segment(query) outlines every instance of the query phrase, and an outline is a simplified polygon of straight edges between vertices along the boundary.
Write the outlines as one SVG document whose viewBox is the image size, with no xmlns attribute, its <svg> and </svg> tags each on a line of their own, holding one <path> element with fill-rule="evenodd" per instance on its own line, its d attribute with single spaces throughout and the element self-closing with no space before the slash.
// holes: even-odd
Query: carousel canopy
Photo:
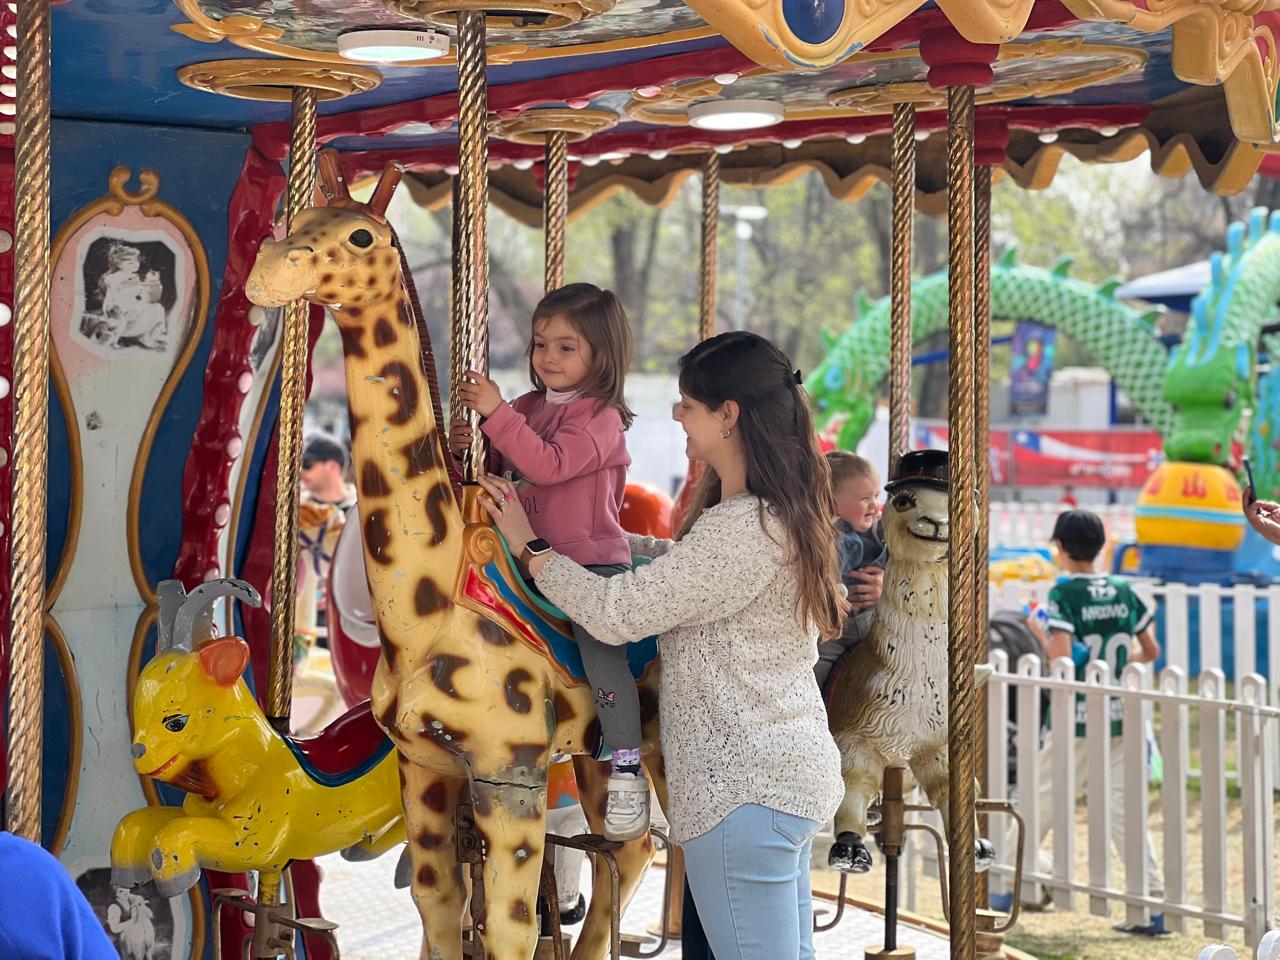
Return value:
<svg viewBox="0 0 1280 960">
<path fill-rule="evenodd" d="M 895 102 L 913 102 L 918 107 L 918 204 L 938 211 L 945 186 L 945 84 L 978 74 L 978 158 L 1027 188 L 1046 186 L 1067 153 L 1087 162 L 1119 162 L 1147 153 L 1156 172 L 1177 177 L 1193 170 L 1207 189 L 1226 194 L 1242 189 L 1280 138 L 1276 117 L 1280 0 L 1167 0 L 1157 6 L 1138 0 L 843 0 L 725 4 L 715 0 L 497 0 L 487 22 L 492 200 L 528 224 L 540 220 L 543 147 L 548 130 L 568 131 L 574 213 L 623 188 L 654 204 L 668 200 L 711 148 L 722 153 L 722 179 L 728 183 L 765 185 L 817 170 L 835 196 L 855 199 L 888 173 L 890 112 Z M 319 89 L 319 140 L 341 151 L 349 178 L 368 176 L 393 157 L 407 164 L 416 198 L 427 204 L 445 203 L 457 159 L 457 73 L 453 52 L 400 65 L 356 63 L 339 53 L 340 39 L 359 27 L 415 31 L 427 37 L 422 54 L 434 54 L 452 43 L 457 10 L 483 8 L 487 0 L 172 0 L 73 0 L 54 9 L 54 116 L 58 117 L 252 130 L 258 148 L 271 159 L 287 154 L 290 86 Z"/>
</svg>

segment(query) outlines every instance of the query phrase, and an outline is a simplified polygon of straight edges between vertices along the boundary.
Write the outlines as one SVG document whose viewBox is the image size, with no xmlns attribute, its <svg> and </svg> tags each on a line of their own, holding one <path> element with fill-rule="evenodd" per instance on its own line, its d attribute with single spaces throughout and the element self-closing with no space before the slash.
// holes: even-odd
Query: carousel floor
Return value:
<svg viewBox="0 0 1280 960">
<path fill-rule="evenodd" d="M 407 891 L 394 890 L 392 879 L 397 855 L 393 853 L 371 862 L 349 863 L 334 855 L 320 860 L 325 876 L 322 899 L 325 916 L 339 924 L 338 936 L 343 960 L 408 960 L 417 956 L 420 944 L 419 920 Z M 881 942 L 884 922 L 880 916 L 847 906 L 842 922 L 834 930 L 816 935 L 815 946 L 819 960 L 862 960 L 864 947 Z M 660 918 L 665 876 L 660 867 L 651 868 L 623 918 L 623 933 L 641 932 L 656 924 Z M 950 954 L 946 938 L 900 924 L 899 943 L 916 947 L 918 960 L 947 960 Z M 662 954 L 663 960 L 679 960 L 681 952 L 677 941 Z M 829 901 L 818 900 L 819 914 L 835 909 Z M 588 866 L 584 870 L 584 889 L 589 881 Z"/>
</svg>

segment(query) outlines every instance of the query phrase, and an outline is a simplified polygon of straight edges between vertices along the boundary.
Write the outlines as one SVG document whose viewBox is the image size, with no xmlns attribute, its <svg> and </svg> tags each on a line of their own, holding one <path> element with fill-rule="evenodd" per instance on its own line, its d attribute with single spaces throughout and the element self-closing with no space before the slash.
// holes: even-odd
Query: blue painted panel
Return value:
<svg viewBox="0 0 1280 960">
<path fill-rule="evenodd" d="M 830 40 L 838 30 L 844 17 L 845 7 L 844 0 L 783 0 L 782 9 L 785 22 L 795 36 L 806 43 L 819 44 Z"/>
</svg>

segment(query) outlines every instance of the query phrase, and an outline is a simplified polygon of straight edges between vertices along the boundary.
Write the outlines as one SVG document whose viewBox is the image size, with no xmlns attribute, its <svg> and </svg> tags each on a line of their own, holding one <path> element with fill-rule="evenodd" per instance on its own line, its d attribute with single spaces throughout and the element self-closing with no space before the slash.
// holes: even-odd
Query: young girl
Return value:
<svg viewBox="0 0 1280 960">
<path fill-rule="evenodd" d="M 491 472 L 519 476 L 519 497 L 538 537 L 598 575 L 608 577 L 630 571 L 631 547 L 619 520 L 629 462 L 624 433 L 634 418 L 623 397 L 623 381 L 630 362 L 632 342 L 628 320 L 615 294 L 578 282 L 549 293 L 534 310 L 528 356 L 533 390 L 507 405 L 493 382 L 470 370 L 456 387 L 459 400 L 484 418 L 481 427 L 497 456 Z M 627 663 L 625 646 L 605 646 L 575 623 L 574 631 L 590 685 L 595 689 L 603 738 L 614 758 L 608 793 L 605 837 L 622 842 L 646 833 L 649 823 L 649 786 L 640 768 L 641 726 L 637 689 Z M 454 421 L 450 447 L 457 456 L 471 444 L 471 428 L 463 421 Z"/>
</svg>

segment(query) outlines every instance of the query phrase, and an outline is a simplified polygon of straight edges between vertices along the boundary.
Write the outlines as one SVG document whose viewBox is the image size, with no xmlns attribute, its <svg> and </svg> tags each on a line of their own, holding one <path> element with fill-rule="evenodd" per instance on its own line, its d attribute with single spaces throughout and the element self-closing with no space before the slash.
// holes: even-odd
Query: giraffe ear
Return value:
<svg viewBox="0 0 1280 960">
<path fill-rule="evenodd" d="M 245 641 L 235 636 L 212 641 L 199 648 L 198 657 L 202 670 L 213 681 L 223 687 L 231 687 L 236 683 L 249 663 L 250 655 L 249 647 Z"/>
</svg>

